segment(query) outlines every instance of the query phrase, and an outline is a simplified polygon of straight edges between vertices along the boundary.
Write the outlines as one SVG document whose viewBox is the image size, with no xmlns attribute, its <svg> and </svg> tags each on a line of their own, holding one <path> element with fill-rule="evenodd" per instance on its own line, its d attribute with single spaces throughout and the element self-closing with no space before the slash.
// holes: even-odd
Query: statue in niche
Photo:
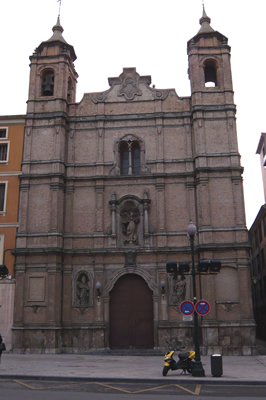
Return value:
<svg viewBox="0 0 266 400">
<path fill-rule="evenodd" d="M 135 245 L 139 244 L 138 243 L 137 226 L 139 222 L 139 218 L 140 214 L 139 210 L 136 208 L 132 209 L 124 207 L 121 211 L 120 213 L 122 224 L 122 232 L 125 237 L 124 242 L 124 244 Z"/>
<path fill-rule="evenodd" d="M 185 296 L 186 282 L 185 276 L 179 275 L 178 274 L 177 279 L 174 280 L 173 295 L 173 299 L 174 303 L 179 304 L 183 301 L 185 300 Z"/>
<path fill-rule="evenodd" d="M 84 272 L 79 278 L 77 281 L 77 302 L 79 306 L 88 306 L 89 304 L 89 280 L 86 274 Z"/>
</svg>

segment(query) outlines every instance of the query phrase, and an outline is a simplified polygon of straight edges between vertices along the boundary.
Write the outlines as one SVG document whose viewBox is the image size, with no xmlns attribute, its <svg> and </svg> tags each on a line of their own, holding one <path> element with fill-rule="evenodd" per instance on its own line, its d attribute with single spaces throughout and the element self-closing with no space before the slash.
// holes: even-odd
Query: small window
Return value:
<svg viewBox="0 0 266 400">
<path fill-rule="evenodd" d="M 0 128 L 0 139 L 7 138 L 7 128 Z"/>
<path fill-rule="evenodd" d="M 129 150 L 127 142 L 122 142 L 120 146 L 120 167 L 121 175 L 128 175 L 129 173 Z"/>
<path fill-rule="evenodd" d="M 8 157 L 8 145 L 7 143 L 1 144 L 0 142 L 0 162 L 4 162 L 7 161 Z"/>
<path fill-rule="evenodd" d="M 42 78 L 42 96 L 53 96 L 54 92 L 54 72 L 51 70 L 44 72 Z"/>
<path fill-rule="evenodd" d="M 261 265 L 260 254 L 258 254 L 256 258 L 257 262 L 257 268 L 258 274 L 261 274 Z"/>
<path fill-rule="evenodd" d="M 71 79 L 69 77 L 68 82 L 67 97 L 68 102 L 72 102 L 73 100 L 72 96 L 73 92 L 73 87 Z"/>
<path fill-rule="evenodd" d="M 266 266 L 265 265 L 264 250 L 263 248 L 261 251 L 261 257 L 262 269 L 265 269 Z"/>
<path fill-rule="evenodd" d="M 4 183 L 0 183 L 0 212 L 4 212 L 5 210 L 5 200 L 6 188 L 6 184 Z"/>
<path fill-rule="evenodd" d="M 216 64 L 214 61 L 210 60 L 205 62 L 204 70 L 205 82 L 205 87 L 213 87 L 217 86 L 217 69 Z"/>
<path fill-rule="evenodd" d="M 140 150 L 138 142 L 133 142 L 132 151 L 132 173 L 135 174 L 140 174 Z"/>
<path fill-rule="evenodd" d="M 258 227 L 259 235 L 259 241 L 261 244 L 262 240 L 262 233 L 261 222 Z"/>
<path fill-rule="evenodd" d="M 255 239 L 255 249 L 256 249 L 259 247 L 258 234 L 257 228 L 254 233 Z"/>
</svg>

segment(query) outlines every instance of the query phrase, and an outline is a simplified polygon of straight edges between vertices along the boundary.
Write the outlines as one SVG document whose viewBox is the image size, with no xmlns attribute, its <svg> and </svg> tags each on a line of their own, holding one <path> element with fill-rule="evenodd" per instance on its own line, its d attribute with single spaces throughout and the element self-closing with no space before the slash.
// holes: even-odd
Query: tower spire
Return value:
<svg viewBox="0 0 266 400">
<path fill-rule="evenodd" d="M 206 13 L 204 4 L 204 0 L 202 2 L 203 9 L 203 13 L 202 16 L 199 21 L 201 26 L 200 30 L 199 30 L 198 34 L 202 33 L 206 33 L 214 31 L 213 29 L 210 25 L 211 19 L 208 17 Z"/>
</svg>

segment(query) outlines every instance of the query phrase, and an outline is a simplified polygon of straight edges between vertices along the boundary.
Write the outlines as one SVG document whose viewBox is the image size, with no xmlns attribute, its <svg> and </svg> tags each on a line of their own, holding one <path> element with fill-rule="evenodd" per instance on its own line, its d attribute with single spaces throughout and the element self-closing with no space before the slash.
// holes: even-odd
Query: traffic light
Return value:
<svg viewBox="0 0 266 400">
<path fill-rule="evenodd" d="M 199 261 L 198 264 L 197 269 L 199 273 L 204 272 L 202 273 L 207 272 L 208 272 L 209 267 L 210 265 L 210 261 Z"/>
<path fill-rule="evenodd" d="M 210 263 L 210 272 L 217 273 L 219 273 L 221 268 L 221 261 L 217 260 L 212 260 Z"/>
<path fill-rule="evenodd" d="M 182 276 L 184 273 L 188 273 L 190 268 L 189 267 L 189 263 L 185 262 L 181 262 L 183 263 L 179 263 L 179 272 Z"/>
<path fill-rule="evenodd" d="M 168 262 L 166 263 L 166 267 L 167 273 L 172 273 L 177 274 L 177 262 L 173 261 L 172 262 Z"/>
</svg>

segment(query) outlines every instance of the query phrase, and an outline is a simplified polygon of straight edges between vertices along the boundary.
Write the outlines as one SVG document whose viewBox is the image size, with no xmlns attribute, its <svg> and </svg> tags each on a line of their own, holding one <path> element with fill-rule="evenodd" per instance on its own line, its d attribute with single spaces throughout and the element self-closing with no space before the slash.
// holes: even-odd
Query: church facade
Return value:
<svg viewBox="0 0 266 400">
<path fill-rule="evenodd" d="M 208 300 L 211 310 L 205 317 L 199 317 L 201 350 L 203 355 L 218 351 L 224 354 L 251 354 L 255 341 L 255 333 L 249 275 L 249 248 L 245 217 L 240 156 L 238 150 L 229 47 L 227 38 L 212 28 L 204 9 L 200 31 L 187 43 L 191 96 L 180 98 L 173 89 L 157 89 L 151 85 L 151 76 L 140 76 L 135 68 L 124 68 L 118 77 L 109 78 L 109 90 L 97 93 L 86 93 L 80 103 L 75 103 L 77 73 L 73 64 L 76 58 L 74 48 L 64 40 L 59 19 L 53 29 L 52 37 L 39 45 L 31 57 L 29 92 L 20 188 L 19 226 L 15 251 L 16 290 L 13 332 L 13 352 L 84 352 L 92 349 L 165 348 L 165 340 L 193 346 L 193 322 L 181 315 L 179 307 L 183 300 L 192 300 L 191 275 L 175 276 L 166 272 L 166 261 L 191 262 L 191 251 L 186 229 L 191 219 L 197 227 L 195 242 L 195 261 L 221 259 L 222 266 L 219 274 L 196 276 L 198 299 Z"/>
</svg>

